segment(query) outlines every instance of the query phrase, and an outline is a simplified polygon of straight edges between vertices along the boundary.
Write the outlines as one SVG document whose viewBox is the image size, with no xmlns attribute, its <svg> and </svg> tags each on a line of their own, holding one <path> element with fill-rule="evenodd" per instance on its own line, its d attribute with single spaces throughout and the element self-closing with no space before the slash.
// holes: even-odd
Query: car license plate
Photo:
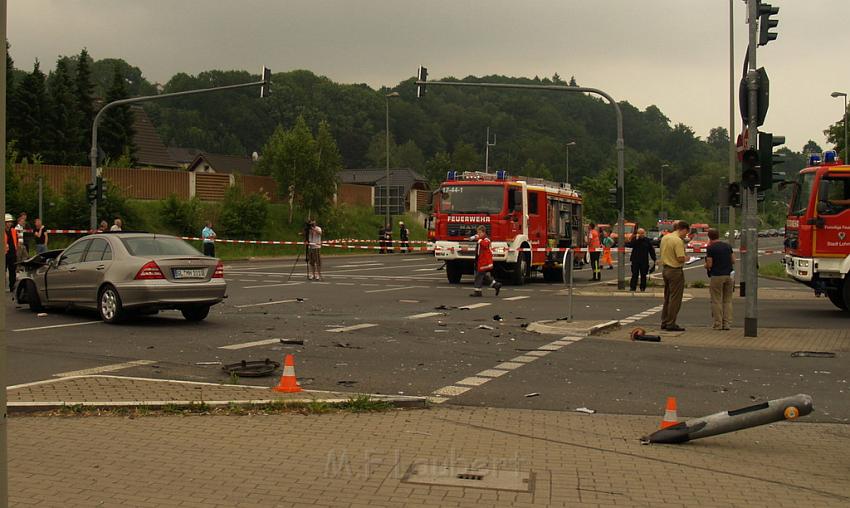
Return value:
<svg viewBox="0 0 850 508">
<path fill-rule="evenodd" d="M 174 278 L 178 279 L 205 278 L 207 274 L 207 269 L 174 269 Z"/>
</svg>

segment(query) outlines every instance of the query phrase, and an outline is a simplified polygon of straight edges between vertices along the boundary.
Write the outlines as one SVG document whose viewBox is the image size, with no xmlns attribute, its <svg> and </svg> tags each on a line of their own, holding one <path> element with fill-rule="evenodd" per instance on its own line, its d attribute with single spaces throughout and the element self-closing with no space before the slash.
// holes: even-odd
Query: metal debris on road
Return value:
<svg viewBox="0 0 850 508">
<path fill-rule="evenodd" d="M 336 347 L 351 349 L 362 349 L 362 347 L 358 346 L 354 346 L 349 343 L 337 342 L 335 344 Z"/>
<path fill-rule="evenodd" d="M 358 381 L 350 380 L 340 380 L 336 382 L 338 383 L 336 384 L 348 387 L 353 386 L 353 385 L 358 383 Z"/>
<path fill-rule="evenodd" d="M 540 396 L 540 393 L 536 392 L 532 392 L 532 393 L 525 394 L 525 397 L 528 398 Z"/>
<path fill-rule="evenodd" d="M 635 328 L 630 332 L 630 337 L 632 341 L 642 341 L 657 342 L 661 342 L 661 337 L 657 335 L 648 335 L 643 328 Z"/>
<path fill-rule="evenodd" d="M 807 351 L 796 351 L 791 354 L 791 357 L 802 357 L 825 358 L 833 358 L 837 355 L 833 352 L 829 352 Z"/>
<path fill-rule="evenodd" d="M 495 329 L 491 326 L 485 325 L 480 325 L 476 328 L 478 329 L 491 330 Z"/>
<path fill-rule="evenodd" d="M 47 313 L 43 312 L 37 314 L 37 317 L 47 317 L 48 315 Z"/>
<path fill-rule="evenodd" d="M 304 345 L 304 340 L 302 339 L 290 339 L 280 338 L 280 343 L 287 345 Z"/>
<path fill-rule="evenodd" d="M 204 366 L 221 365 L 221 361 L 204 361 L 202 362 L 196 362 L 195 365 L 198 366 Z"/>
<path fill-rule="evenodd" d="M 499 315 L 497 314 L 493 316 L 493 320 L 495 321 L 499 321 L 499 322 L 503 321 L 503 318 Z"/>
<path fill-rule="evenodd" d="M 585 407 L 580 407 L 575 409 L 575 412 L 578 412 L 588 414 L 595 414 L 596 410 Z"/>
</svg>

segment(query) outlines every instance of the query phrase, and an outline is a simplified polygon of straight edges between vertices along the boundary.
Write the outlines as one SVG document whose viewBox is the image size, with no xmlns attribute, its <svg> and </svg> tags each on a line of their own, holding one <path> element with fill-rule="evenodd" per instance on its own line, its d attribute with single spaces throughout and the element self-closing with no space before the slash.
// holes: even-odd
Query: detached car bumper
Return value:
<svg viewBox="0 0 850 508">
<path fill-rule="evenodd" d="M 121 298 L 123 307 L 127 308 L 142 307 L 149 307 L 166 309 L 178 307 L 189 304 L 200 304 L 211 305 L 221 302 L 225 297 L 227 285 L 223 279 L 213 279 L 206 282 L 176 283 L 162 280 L 134 281 L 115 285 Z"/>
</svg>

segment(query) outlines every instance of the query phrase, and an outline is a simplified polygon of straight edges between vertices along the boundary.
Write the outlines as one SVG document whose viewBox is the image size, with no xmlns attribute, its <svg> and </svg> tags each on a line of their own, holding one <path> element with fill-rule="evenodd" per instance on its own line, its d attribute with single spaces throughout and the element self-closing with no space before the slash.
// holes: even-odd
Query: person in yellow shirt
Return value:
<svg viewBox="0 0 850 508">
<path fill-rule="evenodd" d="M 664 282 L 664 302 L 662 312 L 662 320 L 661 329 L 671 331 L 685 331 L 676 322 L 681 306 L 684 291 L 685 281 L 683 267 L 688 258 L 686 257 L 684 239 L 690 231 L 690 225 L 684 221 L 679 221 L 675 226 L 673 231 L 662 238 L 660 246 L 660 256 L 663 269 L 662 274 Z"/>
</svg>

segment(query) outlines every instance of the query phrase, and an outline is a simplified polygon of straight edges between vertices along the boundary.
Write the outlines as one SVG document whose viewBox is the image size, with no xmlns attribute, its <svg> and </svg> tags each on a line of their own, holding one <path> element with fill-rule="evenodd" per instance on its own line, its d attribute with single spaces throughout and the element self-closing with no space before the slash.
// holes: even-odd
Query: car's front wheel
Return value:
<svg viewBox="0 0 850 508">
<path fill-rule="evenodd" d="M 210 305 L 201 305 L 199 306 L 186 307 L 180 310 L 186 320 L 191 321 L 198 322 L 205 319 L 208 315 L 210 311 Z"/>
<path fill-rule="evenodd" d="M 99 294 L 98 303 L 98 309 L 102 320 L 107 323 L 116 323 L 120 321 L 124 318 L 125 314 L 120 297 L 116 289 L 112 285 L 107 285 L 102 288 Z"/>
</svg>

